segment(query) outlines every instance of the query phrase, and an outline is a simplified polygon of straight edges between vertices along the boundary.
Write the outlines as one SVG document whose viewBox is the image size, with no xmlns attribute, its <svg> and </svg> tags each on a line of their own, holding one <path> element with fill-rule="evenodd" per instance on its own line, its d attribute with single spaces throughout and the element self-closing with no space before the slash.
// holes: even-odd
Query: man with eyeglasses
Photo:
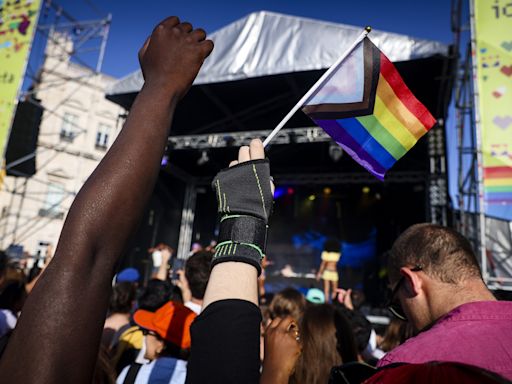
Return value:
<svg viewBox="0 0 512 384">
<path fill-rule="evenodd" d="M 431 224 L 417 224 L 406 230 L 394 243 L 389 256 L 388 266 L 390 285 L 389 309 L 396 316 L 405 321 L 410 321 L 418 334 L 384 356 L 379 362 L 379 367 L 395 363 L 423 363 L 431 361 L 452 361 L 478 366 L 497 373 L 512 380 L 512 302 L 498 301 L 488 289 L 482 279 L 478 261 L 468 241 L 459 233 L 449 228 Z"/>
</svg>

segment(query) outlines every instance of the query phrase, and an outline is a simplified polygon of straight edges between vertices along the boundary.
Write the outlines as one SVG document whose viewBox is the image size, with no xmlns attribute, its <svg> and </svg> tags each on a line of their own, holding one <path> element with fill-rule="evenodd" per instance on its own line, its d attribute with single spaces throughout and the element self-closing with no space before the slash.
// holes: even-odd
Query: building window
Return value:
<svg viewBox="0 0 512 384">
<path fill-rule="evenodd" d="M 62 203 L 65 197 L 65 189 L 63 184 L 51 182 L 48 185 L 47 193 L 43 208 L 39 210 L 39 216 L 53 218 L 58 219 L 62 219 L 64 215 L 64 211 L 61 207 L 61 203 Z"/>
<path fill-rule="evenodd" d="M 105 149 L 108 147 L 109 143 L 111 128 L 110 126 L 106 124 L 100 123 L 98 126 L 95 145 L 97 149 Z"/>
<path fill-rule="evenodd" d="M 65 141 L 72 142 L 77 135 L 78 131 L 77 127 L 78 117 L 76 115 L 66 112 L 63 117 L 60 135 L 61 140 Z"/>
</svg>

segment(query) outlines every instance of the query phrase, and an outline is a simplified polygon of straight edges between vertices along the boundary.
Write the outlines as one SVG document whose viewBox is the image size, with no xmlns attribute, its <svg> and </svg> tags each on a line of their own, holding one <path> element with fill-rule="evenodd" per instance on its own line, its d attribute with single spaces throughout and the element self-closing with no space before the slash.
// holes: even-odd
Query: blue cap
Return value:
<svg viewBox="0 0 512 384">
<path fill-rule="evenodd" d="M 306 295 L 306 300 L 312 303 L 318 304 L 322 304 L 325 303 L 325 297 L 324 292 L 317 288 L 312 288 L 310 289 L 309 289 Z"/>
<path fill-rule="evenodd" d="M 137 269 L 133 268 L 126 268 L 118 273 L 116 281 L 119 282 L 136 282 L 140 279 L 140 275 Z"/>
</svg>

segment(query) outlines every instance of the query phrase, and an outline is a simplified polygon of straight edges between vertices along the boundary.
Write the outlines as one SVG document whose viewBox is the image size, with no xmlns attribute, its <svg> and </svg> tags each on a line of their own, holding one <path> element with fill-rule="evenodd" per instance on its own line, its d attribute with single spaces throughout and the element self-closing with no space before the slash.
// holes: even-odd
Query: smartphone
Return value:
<svg viewBox="0 0 512 384">
<path fill-rule="evenodd" d="M 153 266 L 154 268 L 158 268 L 161 266 L 162 262 L 162 255 L 161 251 L 157 250 L 153 251 L 152 254 Z"/>
<path fill-rule="evenodd" d="M 172 270 L 171 281 L 174 280 L 178 280 L 179 278 L 179 274 L 178 276 L 177 271 L 184 268 L 186 260 L 185 259 L 175 258 L 174 258 L 171 266 Z"/>
</svg>

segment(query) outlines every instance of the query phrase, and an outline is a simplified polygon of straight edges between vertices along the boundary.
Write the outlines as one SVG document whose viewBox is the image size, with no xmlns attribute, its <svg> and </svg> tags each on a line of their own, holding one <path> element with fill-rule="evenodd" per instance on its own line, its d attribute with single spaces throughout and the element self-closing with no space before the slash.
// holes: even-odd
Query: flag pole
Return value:
<svg viewBox="0 0 512 384">
<path fill-rule="evenodd" d="M 297 103 L 282 120 L 274 129 L 267 138 L 263 141 L 263 145 L 265 148 L 268 144 L 277 134 L 297 111 L 310 97 L 325 81 L 338 66 L 371 31 L 371 27 L 367 26 L 365 29 L 356 40 L 318 80 L 309 90 Z"/>
</svg>

